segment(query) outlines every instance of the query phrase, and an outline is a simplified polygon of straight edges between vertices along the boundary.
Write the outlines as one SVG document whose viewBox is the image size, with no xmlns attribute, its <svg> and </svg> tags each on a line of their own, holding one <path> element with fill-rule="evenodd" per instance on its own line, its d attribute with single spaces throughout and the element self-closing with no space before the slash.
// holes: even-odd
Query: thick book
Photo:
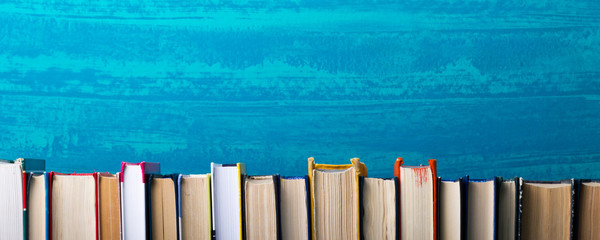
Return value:
<svg viewBox="0 0 600 240">
<path fill-rule="evenodd" d="M 45 169 L 45 160 L 37 159 L 32 159 L 20 158 L 16 160 L 0 160 L 0 189 L 0 217 L 0 239 L 25 239 L 27 232 L 27 207 L 26 199 L 27 179 L 25 175 L 28 172 L 43 172 Z"/>
<path fill-rule="evenodd" d="M 98 212 L 99 234 L 99 238 L 103 240 L 120 239 L 121 237 L 121 224 L 120 217 L 121 213 L 120 208 L 120 194 L 119 173 L 115 174 L 105 173 L 98 173 L 98 187 L 97 185 L 98 193 Z"/>
<path fill-rule="evenodd" d="M 279 194 L 281 234 L 281 239 L 300 240 L 307 240 L 311 239 L 310 216 L 310 193 L 309 189 L 308 176 L 303 176 L 301 177 L 280 177 L 279 190 Z"/>
<path fill-rule="evenodd" d="M 50 172 L 48 177 L 49 181 L 49 224 L 50 239 L 72 239 L 91 240 L 98 239 L 97 222 L 97 174 L 93 173 L 71 174 L 66 174 Z"/>
<path fill-rule="evenodd" d="M 466 176 L 455 180 L 450 180 L 438 178 L 438 238 L 442 240 L 448 240 L 457 239 L 465 240 L 467 237 L 467 222 L 468 188 L 468 181 L 469 177 Z"/>
<path fill-rule="evenodd" d="M 498 240 L 518 240 L 520 212 L 519 210 L 521 195 L 521 179 L 517 177 L 506 179 L 499 181 L 498 192 L 498 220 L 497 222 Z"/>
<path fill-rule="evenodd" d="M 578 181 L 578 220 L 578 226 L 577 235 L 579 240 L 591 240 L 600 238 L 600 214 L 600 180 L 591 180 L 587 179 Z"/>
<path fill-rule="evenodd" d="M 150 216 L 148 224 L 150 227 L 150 231 L 148 231 L 149 238 L 155 240 L 161 240 L 178 239 L 177 198 L 177 182 L 178 174 L 165 175 L 151 174 L 148 179 L 149 183 L 147 186 L 147 203 L 149 207 L 149 214 Z"/>
<path fill-rule="evenodd" d="M 121 214 L 121 221 L 122 239 L 127 240 L 147 239 L 149 236 L 150 227 L 148 223 L 149 219 L 148 208 L 146 201 L 146 188 L 149 174 L 160 174 L 160 164 L 148 162 L 134 163 L 121 162 L 120 180 Z"/>
<path fill-rule="evenodd" d="M 394 172 L 399 181 L 399 200 L 398 209 L 400 218 L 399 223 L 399 231 L 400 239 L 420 239 L 437 240 L 437 168 L 435 159 L 429 160 L 429 166 L 403 166 L 403 158 L 398 158 L 395 163 L 394 168 Z"/>
<path fill-rule="evenodd" d="M 360 215 L 359 176 L 367 177 L 367 167 L 356 158 L 351 159 L 352 164 L 335 165 L 323 164 L 316 164 L 311 156 L 308 160 L 308 173 L 311 192 L 312 226 L 312 238 L 317 240 L 324 239 L 360 239 Z"/>
<path fill-rule="evenodd" d="M 499 179 L 495 177 L 490 179 L 469 179 L 468 187 L 467 232 L 467 239 L 472 240 L 495 240 L 497 236 L 497 231 L 496 226 L 498 206 L 497 201 L 497 187 Z"/>
<path fill-rule="evenodd" d="M 225 240 L 244 239 L 243 218 L 243 192 L 242 181 L 246 174 L 245 166 L 243 163 L 231 164 L 221 164 L 211 163 L 211 175 L 212 179 L 211 183 L 213 219 L 212 218 L 213 235 L 216 240 Z"/>
<path fill-rule="evenodd" d="M 49 209 L 48 202 L 48 182 L 47 173 L 44 172 L 40 173 L 26 173 L 27 183 L 27 217 L 27 224 L 26 228 L 27 234 L 27 239 L 32 240 L 45 240 L 49 239 L 48 230 L 49 221 L 48 216 Z"/>
<path fill-rule="evenodd" d="M 197 175 L 179 175 L 178 180 L 178 201 L 179 209 L 178 209 L 180 240 L 186 239 L 192 239 L 209 240 L 212 238 L 211 213 L 211 174 L 199 174 Z"/>
<path fill-rule="evenodd" d="M 244 192 L 245 230 L 245 235 L 247 240 L 276 240 L 280 238 L 279 196 L 279 175 L 267 175 L 265 176 L 246 176 L 244 182 Z"/>
<path fill-rule="evenodd" d="M 378 178 L 360 177 L 360 184 L 361 226 L 362 239 L 380 239 L 393 240 L 397 239 L 397 178 Z"/>
<path fill-rule="evenodd" d="M 573 224 L 575 213 L 575 190 L 574 179 L 559 181 L 523 181 L 522 190 L 522 206 L 521 229 L 521 236 L 523 240 L 534 239 L 574 239 L 574 231 Z"/>
</svg>

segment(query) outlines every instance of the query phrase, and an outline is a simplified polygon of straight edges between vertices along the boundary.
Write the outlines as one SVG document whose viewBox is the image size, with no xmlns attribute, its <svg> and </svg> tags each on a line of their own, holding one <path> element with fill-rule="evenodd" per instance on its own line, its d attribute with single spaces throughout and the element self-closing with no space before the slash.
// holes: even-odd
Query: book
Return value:
<svg viewBox="0 0 600 240">
<path fill-rule="evenodd" d="M 121 227 L 123 240 L 128 240 L 145 239 L 150 236 L 147 231 L 150 231 L 150 227 L 147 223 L 150 216 L 147 213 L 149 207 L 146 205 L 146 187 L 149 174 L 160 174 L 160 164 L 158 163 L 145 162 L 137 163 L 131 163 L 121 162 L 120 180 L 121 212 Z"/>
<path fill-rule="evenodd" d="M 490 179 L 469 179 L 468 187 L 467 226 L 467 239 L 472 240 L 492 240 L 496 239 L 497 198 L 497 188 L 498 178 L 495 177 Z"/>
<path fill-rule="evenodd" d="M 48 177 L 49 181 L 49 216 L 50 220 L 49 225 L 50 239 L 71 239 L 92 240 L 98 238 L 97 226 L 97 187 L 97 176 L 95 173 L 73 174 L 66 174 L 50 172 Z"/>
<path fill-rule="evenodd" d="M 521 229 L 521 235 L 522 239 L 573 239 L 573 223 L 575 211 L 574 210 L 574 179 L 559 181 L 523 181 L 522 190 L 522 206 Z"/>
<path fill-rule="evenodd" d="M 49 239 L 48 232 L 48 226 L 49 222 L 48 215 L 49 210 L 48 201 L 48 184 L 47 173 L 43 172 L 41 173 L 27 173 L 27 206 L 28 209 L 27 214 L 27 239 L 32 240 L 44 240 Z"/>
<path fill-rule="evenodd" d="M 598 239 L 600 236 L 600 215 L 600 180 L 580 180 L 578 183 L 579 194 L 578 211 L 578 232 L 577 230 L 578 239 L 585 240 Z"/>
<path fill-rule="evenodd" d="M 0 160 L 0 239 L 24 239 L 25 235 L 24 227 L 26 210 L 23 193 L 25 183 L 23 177 L 22 162 L 18 161 Z"/>
<path fill-rule="evenodd" d="M 19 158 L 15 161 L 20 163 L 22 167 L 23 175 L 23 195 L 24 193 L 23 202 L 23 215 L 24 239 L 28 239 L 28 232 L 29 234 L 28 226 L 29 226 L 28 222 L 28 218 L 29 214 L 27 213 L 28 205 L 27 197 L 26 197 L 28 186 L 29 176 L 34 173 L 37 174 L 41 174 L 45 173 L 45 160 L 43 159 L 23 158 Z"/>
<path fill-rule="evenodd" d="M 281 239 L 300 240 L 307 240 L 311 239 L 310 216 L 310 202 L 308 176 L 301 177 L 281 177 L 279 185 L 280 220 L 281 228 Z"/>
<path fill-rule="evenodd" d="M 395 175 L 399 180 L 399 213 L 400 217 L 399 224 L 399 234 L 401 239 L 437 239 L 437 184 L 436 159 L 429 160 L 429 166 L 403 166 L 403 158 L 398 158 L 395 163 L 394 170 Z"/>
<path fill-rule="evenodd" d="M 211 175 L 212 179 L 211 184 L 212 207 L 213 211 L 212 227 L 215 240 L 220 240 L 243 239 L 244 235 L 243 225 L 243 207 L 242 180 L 245 176 L 246 172 L 244 163 L 230 164 L 221 164 L 211 163 Z"/>
<path fill-rule="evenodd" d="M 268 175 L 266 176 L 245 176 L 244 185 L 245 236 L 247 240 L 273 240 L 280 239 L 279 220 L 278 186 L 279 178 L 277 175 Z"/>
<path fill-rule="evenodd" d="M 119 173 L 115 174 L 105 173 L 98 173 L 98 208 L 99 238 L 103 240 L 117 239 L 121 239 L 120 202 L 120 194 Z"/>
<path fill-rule="evenodd" d="M 518 240 L 518 230 L 520 214 L 519 210 L 521 195 L 520 196 L 521 183 L 521 179 L 517 177 L 499 181 L 498 200 L 498 219 L 497 224 L 498 236 L 498 240 Z"/>
<path fill-rule="evenodd" d="M 362 239 L 380 239 L 395 240 L 397 237 L 397 184 L 397 178 L 376 178 L 360 177 L 360 185 L 361 225 Z"/>
<path fill-rule="evenodd" d="M 177 188 L 176 186 L 178 174 L 166 175 L 151 174 L 149 177 L 149 183 L 147 186 L 147 200 L 149 208 L 149 214 L 150 216 L 148 225 L 151 227 L 149 233 L 149 238 L 155 240 L 178 239 L 177 198 Z"/>
<path fill-rule="evenodd" d="M 315 164 L 314 158 L 308 158 L 308 171 L 311 194 L 311 198 L 312 238 L 317 240 L 324 239 L 360 239 L 360 212 L 359 185 L 358 180 L 360 176 L 367 177 L 367 167 L 357 158 L 351 159 L 352 164 L 337 165 L 321 164 Z"/>
<path fill-rule="evenodd" d="M 466 231 L 467 227 L 467 215 L 468 181 L 469 177 L 467 176 L 454 180 L 449 180 L 438 178 L 438 204 L 439 204 L 438 208 L 439 216 L 438 229 L 439 239 L 443 240 L 456 239 L 466 239 L 467 235 Z"/>
<path fill-rule="evenodd" d="M 187 239 L 198 239 L 209 240 L 212 238 L 211 213 L 211 174 L 200 174 L 198 175 L 179 175 L 178 180 L 179 195 L 178 199 L 179 203 L 179 233 L 180 240 Z"/>
</svg>

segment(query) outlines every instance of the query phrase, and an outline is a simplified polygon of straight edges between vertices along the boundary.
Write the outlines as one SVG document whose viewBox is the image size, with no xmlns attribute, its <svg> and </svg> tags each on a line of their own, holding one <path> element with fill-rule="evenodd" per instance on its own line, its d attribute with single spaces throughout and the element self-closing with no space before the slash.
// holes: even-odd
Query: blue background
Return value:
<svg viewBox="0 0 600 240">
<path fill-rule="evenodd" d="M 208 173 L 210 162 L 246 162 L 249 174 L 304 175 L 307 170 L 307 157 L 314 156 L 320 163 L 348 163 L 351 157 L 360 157 L 368 166 L 370 176 L 392 176 L 394 160 L 401 155 L 409 165 L 426 164 L 428 158 L 438 158 L 439 175 L 450 179 L 470 173 L 471 177 L 520 176 L 531 179 L 600 178 L 600 0 L 531 0 L 331 1 L 183 1 L 177 0 L 59 1 L 0 1 L 0 157 L 10 159 L 21 157 L 46 158 L 48 170 L 65 172 L 118 171 L 121 161 L 160 161 L 164 172 Z"/>
</svg>

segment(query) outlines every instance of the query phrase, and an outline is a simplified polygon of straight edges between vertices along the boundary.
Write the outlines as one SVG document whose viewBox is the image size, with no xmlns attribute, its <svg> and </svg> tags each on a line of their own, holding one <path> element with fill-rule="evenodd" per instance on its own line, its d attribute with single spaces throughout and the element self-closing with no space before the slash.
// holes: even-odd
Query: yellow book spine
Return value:
<svg viewBox="0 0 600 240">
<path fill-rule="evenodd" d="M 311 224 L 312 240 L 316 239 L 315 233 L 316 233 L 315 223 L 315 219 L 314 214 L 315 216 L 314 205 L 313 182 L 313 171 L 315 168 L 314 158 L 310 157 L 309 159 L 308 157 L 308 173 L 309 181 L 310 201 L 310 210 L 311 214 L 310 216 L 311 220 Z"/>
<path fill-rule="evenodd" d="M 209 229 L 207 239 L 211 239 L 212 237 L 212 210 L 213 212 L 212 205 L 212 201 L 211 192 L 212 194 L 211 187 L 211 174 L 209 173 L 210 174 L 206 174 L 207 179 L 207 183 L 208 189 L 207 187 L 208 193 L 207 195 L 208 199 L 208 205 L 209 209 L 208 216 L 207 216 L 209 220 Z"/>
<path fill-rule="evenodd" d="M 238 187 L 239 185 L 238 192 L 238 199 L 240 212 L 239 213 L 239 227 L 240 231 L 244 231 L 243 230 L 243 222 L 242 213 L 243 209 L 242 202 L 242 194 L 241 190 L 243 186 L 241 186 L 242 175 L 245 175 L 245 164 L 241 163 L 237 163 L 238 175 Z M 240 240 L 243 240 L 243 236 L 244 234 L 245 233 L 241 232 L 240 236 Z"/>
</svg>

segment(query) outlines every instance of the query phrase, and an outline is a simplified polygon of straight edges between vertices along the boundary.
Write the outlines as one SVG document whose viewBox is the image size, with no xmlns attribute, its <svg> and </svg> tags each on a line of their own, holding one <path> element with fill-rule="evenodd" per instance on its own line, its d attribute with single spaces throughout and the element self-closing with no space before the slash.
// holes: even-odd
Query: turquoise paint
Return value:
<svg viewBox="0 0 600 240">
<path fill-rule="evenodd" d="M 306 175 L 308 156 L 314 156 L 317 162 L 346 163 L 353 157 L 360 157 L 367 165 L 371 176 L 391 176 L 394 159 L 402 155 L 408 164 L 426 163 L 428 158 L 438 158 L 440 176 L 452 178 L 468 174 L 476 178 L 515 175 L 533 179 L 600 178 L 600 1 L 584 1 L 333 1 L 76 1 L 0 1 L 0 155 L 4 158 L 31 157 L 48 159 L 47 169 L 64 172 L 117 171 L 121 161 L 160 161 L 164 172 L 201 173 L 209 171 L 209 162 L 246 162 L 250 174 Z"/>
</svg>

